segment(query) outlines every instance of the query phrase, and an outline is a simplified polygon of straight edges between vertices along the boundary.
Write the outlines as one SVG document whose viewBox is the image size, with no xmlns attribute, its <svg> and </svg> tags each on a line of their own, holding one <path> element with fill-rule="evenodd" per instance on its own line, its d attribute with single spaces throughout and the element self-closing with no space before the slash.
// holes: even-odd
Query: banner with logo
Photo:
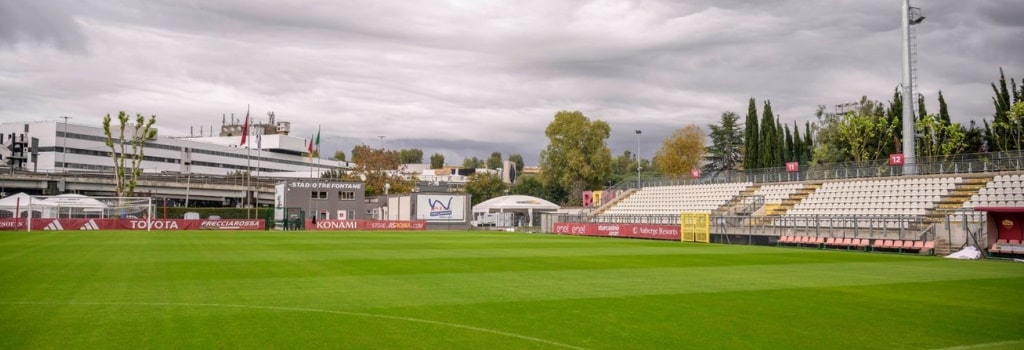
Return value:
<svg viewBox="0 0 1024 350">
<path fill-rule="evenodd" d="M 305 230 L 426 230 L 426 221 L 417 220 L 411 221 L 391 221 L 369 220 L 319 220 L 314 224 L 310 221 L 306 221 Z"/>
<path fill-rule="evenodd" d="M 645 225 L 641 224 L 583 223 L 554 223 L 554 233 L 559 234 L 589 236 L 612 237 L 641 238 L 647 239 L 670 240 L 680 240 L 680 228 L 676 225 Z"/>
<path fill-rule="evenodd" d="M 449 195 L 421 194 L 416 196 L 417 207 L 416 208 L 417 218 L 427 221 L 436 222 L 448 222 L 452 221 L 457 222 L 461 221 L 465 219 L 466 205 L 466 196 L 462 195 Z"/>
<path fill-rule="evenodd" d="M 53 230 L 57 231 L 68 230 L 212 230 L 263 230 L 265 221 L 257 219 L 240 219 L 210 220 L 154 219 L 150 221 L 142 219 L 92 218 L 54 219 L 50 218 L 32 218 L 31 225 L 31 230 Z M 0 220 L 0 230 L 28 230 L 28 219 L 5 218 Z"/>
</svg>

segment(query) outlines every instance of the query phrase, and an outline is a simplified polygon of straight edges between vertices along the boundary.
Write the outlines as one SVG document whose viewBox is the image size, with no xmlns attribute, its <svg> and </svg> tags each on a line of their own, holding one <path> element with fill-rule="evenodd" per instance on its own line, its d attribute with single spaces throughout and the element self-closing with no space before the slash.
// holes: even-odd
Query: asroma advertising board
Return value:
<svg viewBox="0 0 1024 350">
<path fill-rule="evenodd" d="M 31 230 L 260 230 L 264 229 L 264 220 L 250 219 L 200 220 L 170 219 L 154 219 L 149 221 L 141 219 L 103 219 L 99 218 L 67 219 L 33 218 L 31 224 Z M 20 218 L 5 218 L 0 220 L 0 230 L 28 230 L 28 219 Z"/>
<path fill-rule="evenodd" d="M 681 240 L 680 229 L 678 225 L 647 225 L 643 224 L 581 223 L 554 223 L 554 233 L 559 234 L 588 236 L 611 237 L 639 238 L 665 240 Z"/>
<path fill-rule="evenodd" d="M 390 221 L 368 220 L 318 220 L 314 225 L 311 221 L 307 221 L 305 226 L 306 230 L 407 230 L 426 230 L 426 221 Z"/>
</svg>

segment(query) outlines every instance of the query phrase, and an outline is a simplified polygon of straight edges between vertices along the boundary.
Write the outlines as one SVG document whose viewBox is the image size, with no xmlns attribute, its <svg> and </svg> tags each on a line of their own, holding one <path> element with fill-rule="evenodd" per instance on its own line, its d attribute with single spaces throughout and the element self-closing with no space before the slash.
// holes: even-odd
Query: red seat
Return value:
<svg viewBox="0 0 1024 350">
<path fill-rule="evenodd" d="M 843 238 L 843 239 L 841 243 L 842 246 L 847 246 L 847 247 L 851 245 L 852 243 L 852 239 L 850 238 Z"/>
<path fill-rule="evenodd" d="M 893 246 L 893 241 L 891 240 L 885 240 L 881 243 L 883 244 L 878 245 L 878 247 L 883 248 L 892 248 Z"/>
<path fill-rule="evenodd" d="M 929 255 L 934 254 L 935 242 L 936 241 L 926 241 L 924 244 L 923 250 L 925 250 L 929 251 Z"/>
<path fill-rule="evenodd" d="M 1009 240 L 1008 244 L 1013 245 L 1017 245 L 1021 244 L 1020 241 L 1021 240 Z"/>
<path fill-rule="evenodd" d="M 868 239 L 861 239 L 857 240 L 854 241 L 856 241 L 854 245 L 858 248 L 867 248 L 865 247 L 869 246 L 870 240 Z"/>
</svg>

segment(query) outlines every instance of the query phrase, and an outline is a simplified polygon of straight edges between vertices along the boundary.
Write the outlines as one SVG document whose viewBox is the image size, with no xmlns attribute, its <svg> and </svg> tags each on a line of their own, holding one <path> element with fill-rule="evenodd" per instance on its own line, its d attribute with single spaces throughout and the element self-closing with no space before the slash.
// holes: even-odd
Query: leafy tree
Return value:
<svg viewBox="0 0 1024 350">
<path fill-rule="evenodd" d="M 431 169 L 440 169 L 444 167 L 445 163 L 445 158 L 443 154 L 439 153 L 434 153 L 430 158 Z"/>
<path fill-rule="evenodd" d="M 834 113 L 825 112 L 825 106 L 819 105 L 815 113 L 818 127 L 814 147 L 812 151 L 812 158 L 813 163 L 820 164 L 834 163 L 848 161 L 849 158 L 845 151 L 846 146 L 841 138 L 839 134 L 839 125 L 842 121 L 842 118 Z"/>
<path fill-rule="evenodd" d="M 507 187 L 503 182 L 499 175 L 491 173 L 485 173 L 481 172 L 471 176 L 465 186 L 466 193 L 470 194 L 472 205 L 478 204 L 489 199 L 501 196 L 505 194 Z"/>
<path fill-rule="evenodd" d="M 518 154 L 510 154 L 508 158 L 508 160 L 512 162 L 515 166 L 516 175 L 517 174 L 521 174 L 524 168 L 524 161 L 522 155 Z"/>
<path fill-rule="evenodd" d="M 320 177 L 320 178 L 329 179 L 344 179 L 345 173 L 339 169 L 331 169 L 321 172 Z"/>
<path fill-rule="evenodd" d="M 567 196 L 560 186 L 546 184 L 540 176 L 532 175 L 524 175 L 517 179 L 516 183 L 511 186 L 509 190 L 510 194 L 526 195 L 541 198 L 549 201 L 553 203 L 562 203 L 567 200 Z"/>
<path fill-rule="evenodd" d="M 748 111 L 744 127 L 745 142 L 743 156 L 743 169 L 755 169 L 760 167 L 759 132 L 756 106 L 754 98 L 750 98 L 748 107 Z"/>
<path fill-rule="evenodd" d="M 632 177 L 636 178 L 637 161 L 636 163 L 635 155 L 628 150 L 624 150 L 622 154 L 615 156 L 612 160 L 611 169 L 611 173 L 605 182 L 610 185 L 621 182 Z"/>
<path fill-rule="evenodd" d="M 612 176 L 616 175 L 627 174 L 635 171 L 636 167 L 636 162 L 632 153 L 628 150 L 624 150 L 623 153 L 615 157 L 612 162 Z"/>
<path fill-rule="evenodd" d="M 518 178 L 515 184 L 510 187 L 509 192 L 511 194 L 527 195 L 550 200 L 547 196 L 548 192 L 546 186 L 538 176 L 532 175 L 525 175 Z"/>
<path fill-rule="evenodd" d="M 360 155 L 366 152 L 366 151 L 370 147 L 364 144 L 363 145 L 359 145 L 355 146 L 354 147 L 350 154 L 351 154 L 351 162 L 356 163 L 357 163 L 361 162 Z"/>
<path fill-rule="evenodd" d="M 705 149 L 704 142 L 705 135 L 696 125 L 690 124 L 683 128 L 679 129 L 663 142 L 662 148 L 656 153 L 655 162 L 664 174 L 670 176 L 679 176 L 685 174 L 689 174 L 691 169 L 698 167 L 703 158 Z"/>
<path fill-rule="evenodd" d="M 1009 141 L 1020 137 L 1010 134 L 1015 131 L 1012 126 L 1014 123 L 1008 120 L 1009 113 L 1016 103 L 1024 101 L 1024 81 L 1022 81 L 1022 86 L 1018 88 L 1015 81 L 1011 79 L 1011 87 L 1007 89 L 1006 79 L 1002 68 L 1000 68 L 1000 77 L 998 85 L 992 82 L 992 87 L 994 94 L 992 99 L 995 110 L 993 116 L 991 128 L 986 120 L 985 122 L 987 145 L 991 151 L 998 151 L 1019 150 L 1019 147 L 1013 148 L 1018 144 Z"/>
<path fill-rule="evenodd" d="M 966 146 L 965 153 L 978 153 L 987 152 L 984 133 L 984 129 L 978 127 L 975 121 L 971 120 L 968 127 L 963 127 L 962 132 L 965 134 L 965 138 L 964 142 Z"/>
<path fill-rule="evenodd" d="M 423 163 L 423 150 L 416 148 L 412 148 L 410 149 L 401 149 L 399 152 L 400 160 L 402 164 L 419 164 Z"/>
<path fill-rule="evenodd" d="M 132 197 L 138 180 L 142 173 L 140 166 L 144 156 L 145 142 L 155 138 L 157 130 L 152 128 L 156 121 L 156 115 L 151 115 L 148 120 L 140 114 L 136 114 L 135 123 L 131 125 L 131 134 L 126 136 L 125 132 L 129 125 L 130 116 L 124 111 L 120 111 L 118 117 L 119 123 L 119 134 L 115 137 L 111 129 L 111 117 L 108 113 L 103 119 L 102 125 L 106 139 L 105 143 L 110 149 L 114 166 L 115 186 L 115 192 L 118 197 Z M 130 154 L 126 151 L 128 147 L 132 148 Z"/>
<path fill-rule="evenodd" d="M 741 163 L 743 147 L 744 147 L 742 131 L 738 124 L 738 120 L 739 116 L 733 112 L 723 112 L 720 117 L 719 124 L 709 124 L 711 144 L 705 151 L 707 164 L 703 167 L 704 171 L 714 176 L 723 171 L 736 170 L 740 167 Z"/>
<path fill-rule="evenodd" d="M 611 172 L 611 154 L 606 144 L 606 140 L 610 135 L 611 129 L 608 123 L 600 120 L 592 121 L 579 111 L 559 111 L 544 131 L 549 140 L 549 145 L 540 154 L 543 181 L 548 184 L 560 186 L 568 196 L 568 205 L 581 205 L 581 195 L 586 188 L 599 188 Z"/>
<path fill-rule="evenodd" d="M 474 156 L 474 157 L 470 158 L 468 157 L 464 159 L 463 164 L 463 168 L 470 169 L 472 169 L 481 168 L 485 166 L 485 161 L 481 160 Z"/>
<path fill-rule="evenodd" d="M 488 169 L 501 169 L 503 165 L 503 160 L 501 152 L 492 152 L 489 158 L 487 159 L 486 164 Z"/>
<path fill-rule="evenodd" d="M 344 162 L 346 159 L 346 155 L 342 150 L 341 152 L 340 150 L 335 152 L 332 158 L 333 159 L 335 160 Z"/>
<path fill-rule="evenodd" d="M 342 177 L 347 181 L 361 181 L 365 183 L 366 196 L 384 195 L 385 184 L 390 185 L 389 193 L 406 193 L 411 192 L 416 179 L 405 179 L 399 172 L 401 165 L 401 159 L 398 151 L 371 148 L 365 144 L 354 147 L 352 154 L 353 159 L 359 159 L 354 168 Z"/>
<path fill-rule="evenodd" d="M 847 159 L 853 161 L 864 161 L 878 159 L 888 156 L 884 152 L 884 141 L 892 138 L 894 127 L 886 117 L 877 115 L 866 114 L 861 110 L 847 113 L 837 126 L 838 144 L 844 145 L 847 152 Z"/>
<path fill-rule="evenodd" d="M 1024 101 L 1014 103 L 1005 113 L 1005 117 L 993 122 L 992 126 L 993 140 L 995 146 L 1000 150 L 1021 150 L 1024 139 Z"/>
<path fill-rule="evenodd" d="M 916 132 L 919 136 L 916 142 L 917 150 L 916 155 L 920 157 L 929 157 L 944 156 L 948 159 L 949 156 L 961 153 L 967 148 L 965 141 L 966 137 L 961 125 L 957 123 L 949 123 L 932 114 L 927 114 L 915 124 Z"/>
</svg>

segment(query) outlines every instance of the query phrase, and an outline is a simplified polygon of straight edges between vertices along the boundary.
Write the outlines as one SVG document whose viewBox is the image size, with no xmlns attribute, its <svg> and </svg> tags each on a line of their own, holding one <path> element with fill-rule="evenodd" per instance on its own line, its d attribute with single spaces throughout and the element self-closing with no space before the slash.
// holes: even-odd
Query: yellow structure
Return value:
<svg viewBox="0 0 1024 350">
<path fill-rule="evenodd" d="M 710 239 L 710 212 L 684 212 L 680 214 L 680 227 L 681 241 L 686 242 L 700 242 L 709 243 Z"/>
</svg>

